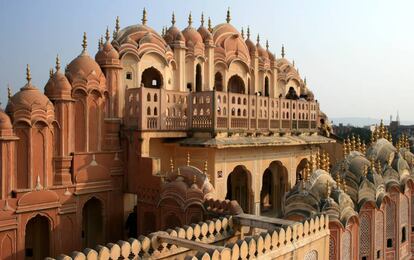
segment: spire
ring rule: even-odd
[[[285,56],[285,48],[283,44],[282,43],[281,55],[283,59]]]
[[[109,43],[110,37],[109,28],[107,25],[105,37],[107,43],[108,41]]]
[[[188,18],[188,27],[191,27],[192,25],[192,15],[190,11]]]
[[[83,35],[82,47],[83,49],[82,54],[86,54],[87,52],[87,35],[85,31]]]
[[[208,164],[207,159],[204,163],[204,174],[207,175],[208,169]]]
[[[260,44],[260,35],[258,33],[257,38],[257,44]]]
[[[326,185],[326,194],[327,198],[329,198],[331,193],[331,188],[329,182],[329,180],[327,180]]]
[[[231,20],[230,11],[230,7],[228,7],[226,19],[227,24],[228,22],[229,24]]]
[[[40,182],[40,179],[39,174],[37,177],[35,189],[36,191],[40,191],[42,188],[43,190],[43,188]]]
[[[292,63],[293,67],[295,67],[295,60],[293,58]]]
[[[52,79],[54,72],[53,68],[50,68],[49,75],[50,79],[51,77]]]
[[[175,13],[173,11],[172,16],[171,22],[172,26],[175,26],[176,21],[175,17]]]
[[[267,39],[266,42],[266,49],[269,50],[269,43]]]
[[[247,30],[247,39],[250,39],[250,29],[248,25]]]
[[[31,73],[29,64],[27,64],[26,71],[26,79],[29,85],[31,82],[31,78],[32,80],[31,75]]]
[[[187,152],[187,166],[190,166],[190,154],[191,153]]]
[[[193,184],[196,184],[197,180],[197,176],[195,175],[193,175]]]
[[[142,20],[142,25],[146,25],[147,21],[147,13],[145,8],[144,7],[142,17],[141,22]]]
[[[60,59],[58,54],[56,57],[56,68],[55,66],[57,73],[60,69]]]
[[[244,40],[244,30],[242,26],[241,31],[241,35]]]
[[[120,28],[120,22],[119,17],[118,15],[116,19],[115,30],[115,34],[116,32],[115,36],[117,36],[119,32]]]
[[[211,34],[213,30],[212,28],[212,24],[210,16],[208,19],[208,29],[210,32]]]
[[[306,87],[307,84],[307,80],[305,76],[304,78],[304,84]]]
[[[162,28],[161,36],[163,36],[164,38],[165,34],[165,27]]]
[[[204,15],[202,11],[201,16],[201,21],[200,19],[201,23],[201,27],[205,26],[204,25]]]
[[[7,89],[8,93],[8,99],[10,100],[12,96],[12,94],[10,86],[8,85]]]
[[[103,37],[102,34],[98,42],[98,51],[102,49],[103,45]]]

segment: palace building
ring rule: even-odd
[[[200,26],[196,29],[190,13],[187,27],[182,30],[176,27],[173,13],[170,28],[163,28],[161,35],[148,25],[147,13],[144,8],[141,23],[121,28],[117,17],[112,39],[107,28],[105,40],[101,38],[96,56],[89,55],[85,32],[81,53],[62,70],[58,56],[43,91],[32,84],[29,65],[26,72],[27,84],[13,95],[9,89],[8,105],[0,113],[0,259],[42,259],[48,256],[65,259],[290,259],[295,256],[299,259],[400,259],[411,257],[412,230],[411,223],[412,153],[406,148],[407,141],[402,139],[394,146],[382,125],[376,130],[372,144],[366,146],[354,139],[344,142],[344,157],[319,151],[337,150],[339,145],[330,136],[330,127],[326,116],[293,62],[286,59],[283,45],[280,57],[271,52],[268,42],[262,43],[258,35],[254,44],[249,29],[239,31],[231,25],[231,16],[228,10],[226,21],[213,27],[209,18],[206,27],[203,14]],[[135,225],[126,225],[137,237],[129,238],[125,225],[131,217]]]

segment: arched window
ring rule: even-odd
[[[202,90],[202,78],[201,65],[199,64],[197,64],[196,69],[196,92],[201,92]]]
[[[156,69],[154,67],[150,67],[150,68],[145,69],[142,74],[141,81],[141,85],[148,88],[161,88],[161,87],[163,84],[162,74]]]
[[[220,72],[216,72],[215,77],[215,82],[214,84],[215,90],[219,91],[223,91],[223,77],[221,73]]]
[[[236,93],[245,94],[245,86],[243,80],[238,75],[234,75],[229,79],[228,84],[228,92]]]
[[[265,79],[264,90],[264,94],[267,98],[268,97],[270,96],[269,91],[269,79],[266,75]]]

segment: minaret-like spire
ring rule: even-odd
[[[172,15],[171,22],[172,26],[175,26],[176,21],[175,17],[175,13],[173,12],[172,11]]]
[[[258,33],[257,37],[256,41],[257,39],[257,44],[260,44],[260,35]]]
[[[147,21],[147,13],[145,7],[143,10],[142,20],[141,18],[142,24],[142,25],[146,25]]]
[[[247,39],[250,39],[250,29],[248,25],[247,30]]]
[[[208,29],[210,32],[211,33],[213,31],[212,26],[211,18],[209,16],[208,21]]]
[[[56,68],[55,66],[57,73],[59,71],[61,67],[59,55],[57,55],[56,58]]]
[[[227,24],[228,23],[230,23],[231,19],[230,11],[230,7],[228,7],[226,19]]]
[[[266,49],[269,50],[269,43],[267,39],[266,42]]]
[[[49,77],[52,78],[54,73],[54,72],[53,68],[50,68],[49,73]]]
[[[87,35],[85,31],[83,35],[82,47],[83,49],[82,54],[86,54],[87,52]]]
[[[241,31],[241,35],[244,40],[244,30],[242,26]]]
[[[165,27],[162,28],[161,36],[165,36]]]
[[[201,21],[200,19],[201,23],[201,27],[205,26],[204,25],[204,15],[202,11],[201,16]]]
[[[285,48],[283,44],[282,43],[281,55],[283,59],[285,56]]]
[[[102,49],[103,45],[103,37],[102,34],[98,42],[98,51]]]
[[[120,28],[120,20],[118,15],[116,18],[115,30],[116,34],[116,36],[117,36],[119,32]]]
[[[12,94],[10,86],[8,84],[7,88],[8,94],[8,99],[10,100],[12,96]]]
[[[27,64],[26,71],[26,79],[29,85],[31,82],[31,78],[32,80],[31,75],[31,73],[29,64]]]
[[[192,25],[192,15],[190,11],[188,18],[188,27],[191,27]]]
[[[107,25],[105,37],[107,43],[108,41],[109,43],[110,37],[109,28]]]
[[[292,62],[292,66],[295,67],[295,60],[293,58]]]
[[[304,84],[306,87],[307,84],[307,80],[305,76],[304,78]]]

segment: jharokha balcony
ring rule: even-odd
[[[251,95],[216,91],[186,92],[140,87],[127,89],[126,94],[125,117],[125,126],[144,131],[182,131],[215,132],[235,132],[239,131],[252,132],[312,132],[316,131],[319,112],[319,104],[315,101],[307,101],[303,99],[296,100],[284,98],[274,98],[256,95]]]

